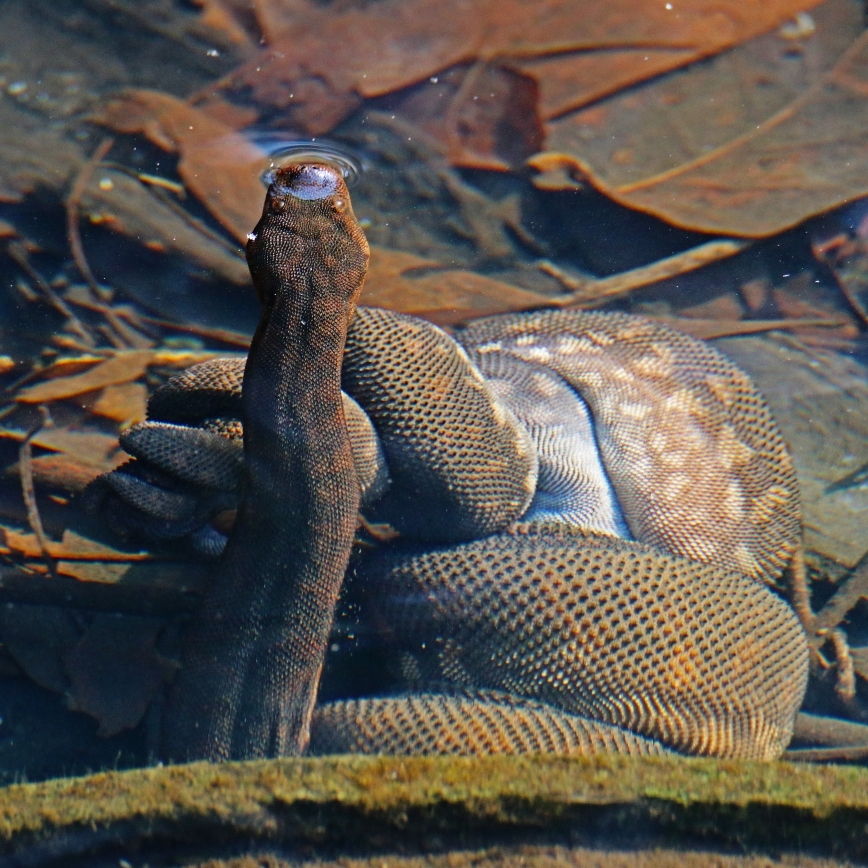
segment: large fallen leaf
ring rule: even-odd
[[[81,634],[76,615],[68,609],[28,604],[7,603],[0,608],[0,638],[13,657],[31,679],[44,688],[60,693],[65,693],[69,686],[69,678],[63,665],[62,656],[80,640]]]
[[[162,253],[184,255],[200,269],[237,285],[246,285],[249,281],[249,273],[241,252],[208,236],[184,216],[181,209],[172,207],[152,193],[145,185],[125,172],[110,168],[102,168],[93,174],[83,193],[80,210],[89,221],[136,240],[151,250]],[[111,273],[102,276],[108,284],[113,282]],[[227,171],[222,176],[230,178],[232,173]]]
[[[173,672],[175,667],[155,651],[155,643],[165,623],[158,619],[116,614],[96,614],[79,643],[64,652],[62,659],[70,681],[68,704],[70,709],[88,713],[99,722],[99,736],[108,737],[138,724],[165,679]]]
[[[116,385],[133,381],[141,377],[155,357],[152,350],[134,350],[121,352],[79,374],[53,379],[23,389],[15,396],[18,402],[35,404],[70,398],[111,385]]]
[[[144,134],[151,142],[168,151],[181,153],[177,171],[187,187],[225,228],[241,241],[254,226],[262,209],[264,192],[257,176],[268,163],[266,155],[249,140],[226,124],[172,96],[154,91],[136,90],[127,92],[109,103],[96,119],[118,132]]]
[[[799,47],[773,33],[679,76],[671,76],[586,110],[555,119],[549,124],[548,153],[531,163],[543,168],[566,164],[611,198],[689,229],[751,237],[771,235],[868,191],[868,35],[851,41],[864,30],[860,8],[846,0],[831,0],[814,11],[818,30]]]
[[[459,269],[441,270],[436,263],[406,252],[372,247],[369,271],[361,298],[361,304],[387,308],[423,317],[441,325],[453,325],[476,317],[543,306],[549,301],[546,297],[467,270]]]
[[[405,88],[381,102],[381,115],[392,116],[421,130],[436,143],[443,155],[452,165],[470,168],[504,170],[521,165],[527,157],[539,151],[543,144],[545,133],[539,113],[539,87],[534,77],[498,63],[481,63],[456,66],[431,78],[420,86]],[[364,115],[364,122],[370,122],[370,112]]]
[[[541,306],[547,302],[545,297],[466,270],[444,269],[435,261],[407,253],[373,246],[371,253],[371,262],[361,302],[421,316],[443,325],[457,323],[477,316]],[[227,126],[176,98],[144,91],[130,91],[113,101],[102,117],[102,121],[118,131],[141,133],[160,146],[181,153],[188,176],[203,177],[213,170],[208,157],[202,162],[201,136],[211,135],[218,141],[233,141],[241,137]],[[243,240],[257,221],[261,212],[264,193],[259,174],[264,164],[262,154],[240,162],[218,183],[211,182],[201,197],[203,203],[237,239]],[[198,197],[203,187],[200,183],[190,188]]]
[[[817,5],[809,0],[698,0],[688,3],[665,3],[660,0],[589,0],[579,6],[572,0],[540,0],[534,4],[515,0],[390,0],[339,9],[311,2],[257,0],[257,18],[271,47],[251,60],[227,80],[226,85],[249,92],[259,105],[281,111],[291,126],[317,134],[327,131],[364,97],[376,97],[426,79],[463,62],[492,59],[534,76],[539,81],[542,117],[554,117],[631,84],[710,55],[771,28],[795,13]]]

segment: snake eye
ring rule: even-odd
[[[332,200],[332,206],[335,211],[339,213],[343,213],[347,207],[347,202],[344,198],[337,197]]]
[[[286,207],[286,204],[284,200],[280,198],[272,198],[270,205],[272,212],[279,213],[284,211]]]

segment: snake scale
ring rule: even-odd
[[[222,759],[310,752],[678,752],[732,757],[773,758],[786,748],[807,681],[808,653],[805,632],[775,586],[799,542],[797,482],[786,447],[764,402],[746,376],[710,346],[641,317],[618,314],[546,311],[481,319],[452,337],[420,319],[356,305],[368,252],[338,170],[312,162],[278,170],[246,252],[263,312],[247,361],[217,360],[189,369],[155,392],[148,421],[127,431],[121,442],[135,460],[94,484],[92,498],[118,531],[187,538],[214,555],[223,546],[209,519],[238,503],[238,515],[200,610],[190,627],[167,715],[165,755],[175,759]],[[406,693],[313,705],[341,585],[391,644],[412,654]],[[400,539],[350,557],[359,507],[369,521],[390,523]]]

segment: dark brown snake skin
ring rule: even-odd
[[[359,490],[340,392],[340,370],[347,330],[367,270],[368,246],[352,212],[344,180],[333,168],[304,164],[280,170],[270,187],[262,216],[247,245],[247,259],[263,311],[247,360],[242,401],[246,477],[236,524],[201,607],[186,636],[182,665],[168,707],[165,752],[171,759],[226,759],[301,753],[305,749],[326,646],[357,523]]]
[[[756,758],[777,757],[788,743],[807,679],[806,637],[789,607],[770,590],[798,543],[798,489],[789,455],[764,403],[745,375],[709,346],[637,316],[573,312],[519,314],[478,321],[453,339],[426,322],[385,311],[361,308],[348,331],[342,385],[362,406],[343,398],[349,429],[341,422],[337,316],[350,317],[348,280],[358,278],[363,242],[348,208],[336,213],[286,191],[284,211],[271,211],[272,191],[249,251],[254,282],[266,305],[244,378],[238,360],[216,360],[191,369],[154,393],[146,425],[131,429],[122,443],[139,460],[102,480],[142,520],[181,536],[204,524],[201,491],[235,492],[247,473],[239,518],[189,642],[171,710],[167,753],[174,758],[259,756],[301,751],[337,593],[349,555],[351,513],[360,487],[366,517],[391,522],[406,540],[355,560],[348,576],[348,591],[362,599],[370,624],[389,624],[390,642],[411,651],[421,679],[410,695],[333,702],[314,711],[311,746],[314,752],[660,752],[663,745],[687,753]],[[277,304],[297,283],[323,306],[290,315]],[[563,456],[585,441],[582,450],[603,455],[576,464]],[[244,416],[244,457],[231,439],[241,428]]]

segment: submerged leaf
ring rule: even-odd
[[[573,0],[545,0],[531,4],[515,0],[390,0],[339,9],[310,2],[258,0],[257,18],[271,47],[228,78],[226,85],[250,92],[257,103],[282,112],[290,124],[316,134],[329,130],[364,97],[377,97],[424,80],[461,63],[494,59],[535,78],[540,87],[542,117],[555,117],[626,86],[715,53],[769,29],[798,12],[816,6],[816,0],[700,0],[687,4],[668,4],[653,0],[593,0],[577,7]]]
[[[175,97],[154,91],[136,90],[126,92],[109,104],[96,119],[117,132],[144,134],[151,142],[168,151],[181,153],[177,171],[187,187],[209,210],[218,221],[239,240],[243,240],[255,224],[262,209],[263,189],[257,177],[267,163],[266,155],[249,140],[221,121]]]
[[[15,660],[32,680],[44,688],[63,694],[69,686],[69,677],[63,665],[62,655],[80,640],[81,634],[75,614],[67,609],[45,606],[8,603],[0,608],[0,638]]]
[[[59,559],[126,563],[151,560],[154,555],[139,551],[124,551],[88,538],[66,529],[60,542],[49,541],[47,551],[50,556]],[[38,559],[42,557],[42,552],[35,534],[20,532],[8,527],[0,527],[0,533],[7,549],[14,553],[24,557]]]
[[[70,709],[88,713],[100,722],[99,735],[107,737],[137,725],[166,678],[174,671],[173,665],[155,651],[155,643],[165,623],[158,619],[116,614],[97,614],[94,618],[81,640],[63,654],[63,661],[70,680],[68,703]]]
[[[108,386],[131,382],[141,377],[153,359],[154,353],[150,350],[134,350],[121,352],[81,373],[50,380],[23,389],[15,396],[18,402],[36,404],[65,399],[76,396]]]
[[[803,52],[794,56],[793,44],[772,34],[719,58],[588,109],[553,120],[549,126],[547,163],[571,164],[573,173],[616,201],[687,229],[748,237],[772,235],[868,191],[868,35],[849,42],[863,30],[861,11],[852,4],[831,0],[816,11],[817,30]]]
[[[423,317],[440,325],[452,325],[477,317],[544,306],[549,298],[461,268],[444,270],[436,263],[406,252],[372,247],[369,271],[361,298],[361,303],[390,309]]]
[[[142,383],[134,382],[119,384],[114,384],[106,386],[99,397],[90,408],[93,413],[125,425],[130,425],[144,420],[146,416],[147,394],[147,387]]]

